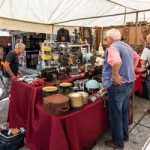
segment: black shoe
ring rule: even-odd
[[[124,141],[124,142],[128,142],[129,140],[129,138],[125,138]]]
[[[106,140],[105,143],[105,145],[109,147],[117,149],[115,148],[122,149],[125,147],[118,146],[114,144],[112,140]]]

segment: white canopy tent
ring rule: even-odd
[[[41,0],[0,0],[0,28],[14,29],[17,30],[29,31],[50,32],[51,28],[51,25],[79,26],[91,27],[100,26],[100,27],[116,25],[124,25],[125,23],[130,21],[135,22],[136,20],[136,12],[138,12],[138,19],[141,21],[150,21],[150,0]]]
[[[10,36],[9,32],[5,31],[0,31],[0,36]]]

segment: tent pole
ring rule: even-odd
[[[125,13],[118,13],[114,14],[108,15],[99,16],[87,17],[83,18],[79,18],[70,20],[62,21],[54,23],[55,25],[69,22],[81,20],[85,20],[92,19],[101,18],[110,17],[124,15]],[[127,12],[126,11],[126,15],[129,14],[133,14],[141,12],[145,12],[150,11],[150,9],[146,9],[144,10],[135,11]],[[51,25],[53,24],[48,24]]]
[[[136,18],[135,31],[135,44],[137,44],[137,36],[138,24],[138,11],[136,14]]]
[[[15,35],[12,34],[11,43],[12,41],[12,50],[14,50],[15,46]]]
[[[132,97],[132,116],[131,123],[133,123],[134,115],[134,110],[135,102],[134,104],[135,99],[134,86],[133,84]],[[135,32],[135,44],[137,44],[137,36],[138,22],[138,11],[136,14],[136,19]]]
[[[124,27],[126,24],[126,7],[125,9],[124,20]]]
[[[103,46],[103,27],[101,27],[101,43]]]
[[[52,26],[52,31],[51,40],[53,40],[54,28],[54,23]]]

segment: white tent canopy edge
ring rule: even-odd
[[[119,25],[124,25],[125,23],[130,21],[135,22],[136,20],[136,12],[143,10],[138,15],[140,21],[150,21],[150,11],[148,11],[150,8],[150,0],[119,0],[121,1],[115,0],[75,0],[77,1],[71,0],[42,0],[44,1],[38,0],[23,0],[25,1],[19,0],[0,0],[0,28],[13,29],[23,30],[24,31],[48,33],[52,31],[51,25],[77,26],[83,26],[92,27],[99,26],[101,27]],[[126,13],[135,12],[131,14],[126,14],[126,17],[123,16],[126,10]],[[121,15],[114,15],[119,14]],[[125,17],[126,19],[124,22]]]

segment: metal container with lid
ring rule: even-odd
[[[71,104],[71,107],[75,109],[81,109],[83,107],[84,103],[82,96],[82,94],[80,93],[70,93],[69,96]]]
[[[63,95],[68,95],[72,90],[72,84],[68,82],[64,82],[59,84],[61,92]]]
[[[70,107],[69,102],[69,98],[63,95],[59,94],[56,94],[46,97],[43,98],[43,106],[45,111],[51,114],[55,115],[59,115],[63,114],[68,111]]]
[[[76,92],[82,95],[83,104],[87,104],[88,103],[89,95],[87,92]]]

